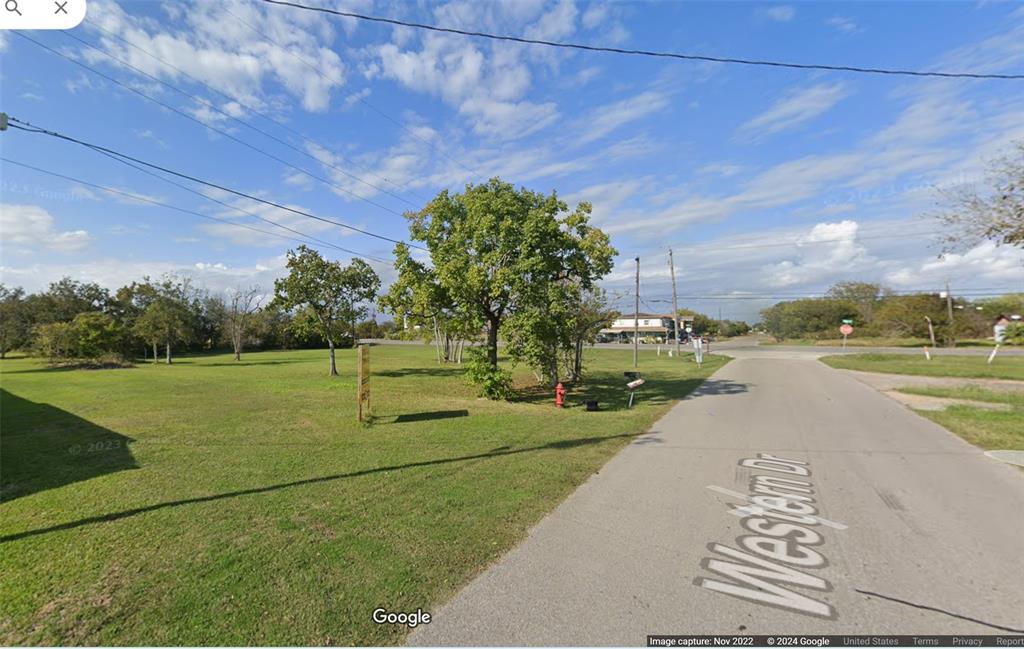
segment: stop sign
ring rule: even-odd
[[[845,336],[847,336],[853,333],[854,329],[851,325],[847,324],[843,324],[840,328],[840,332]]]

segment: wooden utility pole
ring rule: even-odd
[[[640,300],[639,295],[640,263],[640,259],[638,255],[635,259],[636,265],[635,288],[634,332],[634,339],[633,362],[634,368],[638,367],[639,322],[639,304]]]
[[[357,413],[358,421],[363,422],[368,417],[370,410],[370,390],[369,345],[359,345],[357,348]]]
[[[675,338],[675,354],[678,359],[680,353],[680,331],[679,312],[677,302],[677,297],[676,280],[674,266],[673,252],[671,248],[669,250],[669,260],[672,283],[672,303]]]

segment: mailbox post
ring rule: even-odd
[[[627,387],[630,391],[630,395],[628,404],[628,408],[631,408],[634,402],[635,394],[636,390],[645,383],[645,380],[641,378],[639,372],[625,372],[624,375],[628,378],[632,380],[627,383]]]

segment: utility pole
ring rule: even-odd
[[[675,354],[677,358],[680,356],[680,329],[679,312],[677,302],[676,277],[675,277],[673,253],[671,247],[669,250],[669,260],[672,283],[672,301],[675,341]]]
[[[634,368],[638,367],[639,322],[639,304],[640,300],[639,295],[640,263],[640,259],[638,255],[635,259],[636,265],[635,290],[634,332],[634,345],[633,362]]]
[[[946,301],[948,322],[950,347],[955,347],[955,343],[953,321],[953,307],[949,284],[947,279],[946,286]]]

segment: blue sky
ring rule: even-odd
[[[31,32],[32,38],[200,121],[192,121],[11,34],[2,34],[1,108],[14,117],[397,240],[407,237],[402,211],[417,208],[438,191],[494,176],[541,191],[557,190],[568,202],[586,200],[622,255],[605,284],[626,308],[635,255],[640,255],[644,310],[666,309],[670,292],[666,248],[674,247],[683,305],[754,321],[758,310],[782,296],[819,293],[841,279],[876,280],[900,290],[940,288],[948,279],[956,290],[995,291],[1024,289],[1024,252],[985,244],[939,259],[925,212],[934,207],[936,188],[980,181],[985,162],[1024,136],[1024,82],[919,79],[686,62],[557,50],[363,23],[254,2],[111,2],[90,1],[86,22],[73,31],[89,48],[59,32]],[[721,56],[910,69],[1021,73],[1024,68],[1024,8],[1015,3],[749,3],[497,2],[397,3],[320,0],[320,4],[409,20],[512,35]],[[284,252],[297,243],[113,195],[7,164],[2,166],[2,275],[5,283],[37,290],[65,274],[114,288],[146,274],[187,273],[214,291],[256,283],[268,288],[283,269]],[[231,221],[275,228],[81,148],[44,137],[9,131],[0,135],[4,157]],[[387,259],[393,244],[206,189],[216,199],[365,255]],[[210,104],[289,143],[296,151],[210,109]],[[110,58],[109,54],[199,98],[188,98]],[[203,127],[207,123],[292,165],[288,166]],[[386,283],[392,272],[387,264],[374,262]],[[322,247],[326,256],[347,260],[345,252]]]

